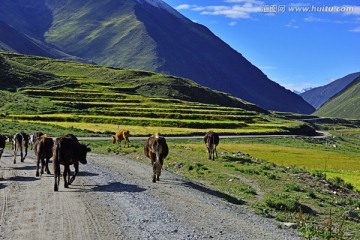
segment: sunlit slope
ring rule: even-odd
[[[347,118],[360,119],[360,77],[355,80],[347,87],[332,98],[327,101],[321,108],[314,113],[314,115],[328,117]]]
[[[36,57],[5,53],[1,53],[0,58],[0,65],[1,69],[0,78],[3,83],[1,89],[10,91],[2,91],[1,93],[4,104],[0,109],[7,118],[25,121],[89,123],[130,125],[135,126],[153,126],[200,129],[216,128],[221,129],[238,129],[246,132],[246,129],[250,129],[254,132],[281,132],[285,133],[302,130],[304,124],[294,121],[288,121],[270,116],[268,112],[252,104],[226,94],[205,88],[189,80],[181,78],[149,72],[114,68]]]

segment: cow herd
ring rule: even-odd
[[[64,187],[67,188],[72,184],[79,171],[79,163],[87,164],[86,156],[91,150],[88,146],[79,142],[76,136],[70,134],[54,139],[43,133],[39,132],[29,135],[21,131],[12,136],[5,136],[0,134],[0,160],[5,148],[6,141],[11,142],[14,153],[14,164],[16,164],[17,151],[20,151],[20,161],[23,162],[27,155],[29,145],[34,152],[36,159],[36,177],[42,176],[45,170],[47,174],[52,174],[48,165],[51,157],[53,160],[54,182],[54,191],[58,191],[60,182],[61,172],[60,165],[64,166],[63,174]],[[153,182],[159,181],[164,160],[170,152],[165,138],[158,133],[148,137],[144,147],[144,155],[150,159],[153,170],[152,179]],[[219,143],[219,137],[217,133],[209,130],[204,137],[204,142],[208,150],[209,158],[213,160],[217,155],[216,148]],[[129,146],[129,138],[130,132],[125,129],[119,129],[117,133],[112,137],[113,144],[118,143],[119,147],[122,140]],[[71,177],[70,165],[74,165],[75,173]]]

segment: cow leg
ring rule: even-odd
[[[27,155],[28,147],[29,146],[25,146],[25,154],[22,160],[23,163]]]
[[[209,147],[208,150],[208,155],[209,155],[208,159],[211,160],[211,151]]]
[[[63,179],[64,181],[64,188],[69,188],[68,184],[68,180],[67,178],[70,170],[69,167],[70,169],[69,165],[64,165]]]
[[[41,157],[41,175],[45,174],[44,173],[45,163],[45,157]]]
[[[156,169],[157,167],[156,172],[156,176],[157,176],[156,180],[159,181],[160,181],[159,176],[160,178],[162,166],[159,164],[155,164],[157,165]]]
[[[51,174],[50,169],[49,171],[49,166],[48,166],[50,158],[48,157],[46,157],[45,167],[47,174]]]
[[[17,150],[15,145],[14,152],[14,159],[13,163],[16,164],[16,158]]]
[[[54,162],[54,181],[55,179],[54,184],[54,191],[58,191],[58,187],[60,182],[60,164],[58,164]]]
[[[79,171],[79,163],[75,163],[74,165],[75,171],[74,177],[73,175],[69,182],[69,186],[75,179],[75,178],[77,175]]]
[[[40,156],[37,156],[36,167],[36,177],[39,177],[39,166],[41,159],[40,161]]]
[[[156,183],[156,166],[157,165],[153,164],[153,169],[152,182],[155,183]]]
[[[21,162],[25,161],[23,159],[23,149],[21,144],[20,146],[20,150]]]

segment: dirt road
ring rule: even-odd
[[[151,167],[144,159],[144,164],[122,157],[91,154],[88,157],[88,165],[80,165],[80,173],[73,184],[67,189],[63,189],[63,180],[61,179],[59,192],[53,192],[53,175],[44,175],[40,178],[35,178],[35,161],[32,152],[28,158],[22,163],[13,164],[13,154],[6,150],[0,162],[0,239],[28,240],[35,239],[194,239],[302,239],[292,230],[279,229],[275,221],[256,215],[244,205],[237,205],[225,202],[219,198],[215,192],[168,172],[164,171],[160,182],[153,184],[150,179]]]

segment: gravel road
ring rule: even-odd
[[[112,156],[92,154],[88,154],[88,165],[80,165],[80,172],[73,184],[67,189],[63,188],[63,182],[61,178],[59,192],[53,192],[53,175],[44,175],[40,178],[35,178],[35,162],[32,150],[24,163],[13,164],[13,153],[6,150],[0,162],[0,239],[28,240],[33,239],[71,239],[75,240],[86,239],[167,239],[267,239],[301,239],[295,231],[290,229],[278,229],[276,221],[256,215],[246,205],[237,205],[223,201],[214,191],[189,181],[179,176],[163,171],[160,183],[152,183],[150,179],[152,168],[145,158],[143,164],[121,156]]]

